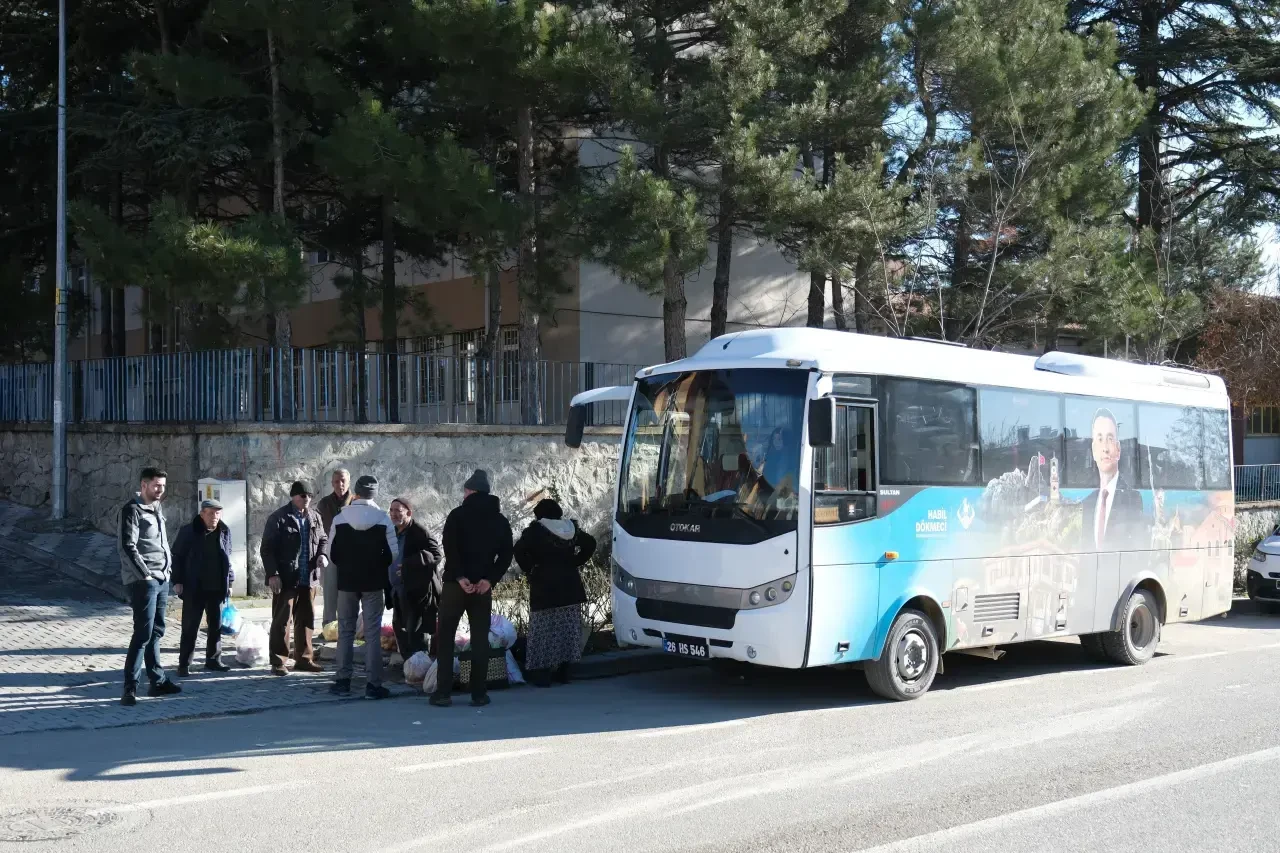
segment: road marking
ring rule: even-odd
[[[1280,746],[1230,758],[1033,807],[870,848],[860,848],[856,853],[903,853],[920,850],[954,849],[954,845],[980,834],[1004,829],[1100,804],[1186,783],[1246,765],[1268,761],[1280,757]]]
[[[1023,685],[1036,680],[1057,678],[1066,679],[1082,676],[1119,673],[1133,671],[1135,667],[1105,665],[1087,669],[1050,671],[952,688],[942,688],[936,692],[944,695],[980,692]],[[1169,654],[1154,661],[1149,665],[1157,669],[1177,664],[1215,658],[1223,656],[1264,651],[1280,648],[1280,642],[1244,648],[1183,655],[1176,653]]]
[[[719,722],[673,727],[641,732],[630,735],[627,737],[645,739],[687,734],[746,725],[748,721],[744,719],[732,719]]]
[[[412,765],[396,768],[398,772],[405,773],[483,763],[521,757],[545,752],[546,750],[538,748],[494,753],[482,755],[443,760],[432,762]]]
[[[221,800],[254,795],[275,793],[287,788],[300,786],[300,782],[284,782],[275,784],[232,789],[225,789],[177,797],[147,801],[104,808],[89,812],[92,817],[107,813],[126,813],[196,803]]]

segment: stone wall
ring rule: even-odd
[[[319,494],[327,493],[331,470],[345,466],[356,476],[372,474],[380,480],[380,505],[386,507],[395,496],[411,501],[417,517],[438,534],[448,511],[461,500],[462,484],[477,466],[489,471],[493,489],[518,533],[532,517],[525,507],[526,497],[546,487],[558,494],[567,512],[594,533],[607,531],[620,436],[618,428],[590,428],[578,450],[563,445],[563,427],[446,426],[432,428],[397,426],[232,424],[224,426],[176,427],[109,425],[71,427],[68,439],[69,513],[87,519],[104,532],[113,533],[116,509],[136,491],[139,470],[151,464],[165,468],[170,476],[166,515],[172,529],[193,516],[197,481],[201,477],[247,480],[249,504],[248,547],[251,579],[260,585],[261,565],[257,555],[262,527],[268,514],[288,501],[290,484],[299,479],[310,481]],[[11,474],[0,481],[0,498],[29,506],[48,504],[51,479],[51,433],[48,428],[9,425],[0,432],[0,465]]]
[[[1280,521],[1280,503],[1260,503],[1258,504],[1240,504],[1236,510],[1235,552],[1236,584],[1238,589],[1244,590],[1246,567],[1252,556],[1258,542],[1270,535]]]

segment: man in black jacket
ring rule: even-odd
[[[267,582],[272,594],[272,619],[269,636],[272,675],[287,676],[288,630],[291,619],[294,627],[294,670],[298,672],[322,672],[324,667],[314,662],[313,638],[314,624],[314,604],[321,571],[327,560],[327,535],[319,514],[311,505],[312,489],[301,481],[292,484],[290,502],[272,514],[265,524],[261,552]]]
[[[366,475],[359,478],[355,485],[356,499],[335,518],[329,534],[329,555],[337,571],[339,639],[337,650],[337,676],[330,690],[337,695],[350,694],[357,620],[363,615],[367,680],[365,694],[366,699],[385,699],[390,693],[382,684],[382,651],[380,643],[381,624],[387,590],[390,586],[388,570],[399,558],[399,546],[394,525],[387,513],[379,508],[374,501],[379,485],[375,477]]]
[[[488,474],[478,468],[465,483],[463,504],[449,513],[442,536],[445,559],[442,594],[439,609],[439,632],[437,644],[438,677],[436,690],[429,701],[434,706],[451,705],[450,693],[454,652],[454,637],[463,612],[467,613],[471,631],[471,705],[478,707],[489,704],[486,681],[489,650],[488,638],[492,603],[492,586],[500,581],[510,566],[513,555],[513,538],[509,522],[501,513],[498,499],[491,495]]]
[[[231,532],[221,520],[222,505],[215,500],[204,500],[196,519],[181,528],[172,551],[174,565],[173,590],[183,601],[178,675],[187,678],[201,619],[205,619],[207,633],[205,671],[225,672],[231,669],[221,662],[221,610],[223,602],[229,597],[234,575],[231,559]]]

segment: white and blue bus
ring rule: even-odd
[[[1232,590],[1234,513],[1228,396],[1220,377],[1057,352],[1031,358],[934,343],[801,328],[740,332],[714,339],[690,358],[640,370],[633,386],[598,389],[575,396],[566,442],[580,444],[588,406],[604,400],[629,400],[615,496],[612,536],[614,625],[619,641],[706,659],[724,658],[785,669],[859,663],[875,693],[894,699],[913,699],[929,689],[945,651],[998,655],[998,645],[1076,635],[1092,653],[1129,665],[1144,663],[1153,657],[1163,624],[1200,619],[1229,610]]]

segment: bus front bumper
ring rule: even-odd
[[[804,658],[804,642],[807,635],[807,599],[797,596],[780,605],[759,610],[741,610],[733,613],[732,627],[713,627],[655,618],[650,604],[650,612],[641,616],[639,599],[628,595],[614,587],[613,592],[613,620],[618,644],[669,650],[674,644],[674,655],[697,658],[726,659],[782,668],[801,668]],[[680,616],[677,608],[672,618]]]

